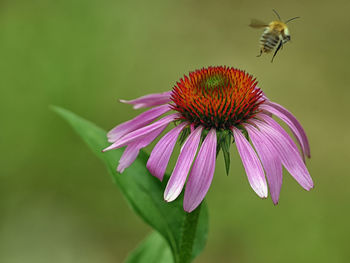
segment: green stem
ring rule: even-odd
[[[197,227],[200,212],[201,208],[200,204],[195,210],[190,213],[186,213],[186,214],[182,229],[182,234],[180,246],[180,256],[179,254],[180,263],[188,263],[192,261],[192,256],[193,244],[194,244]]]

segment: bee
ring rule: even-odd
[[[261,49],[260,47],[260,54],[256,57],[260,57],[264,53],[269,53],[275,49],[271,62],[272,62],[278,51],[282,48],[284,44],[291,40],[288,28],[286,24],[291,21],[301,17],[294,17],[290,19],[289,18],[286,22],[282,22],[280,16],[274,8],[273,11],[279,20],[273,21],[268,24],[258,20],[252,19],[249,26],[256,29],[265,28],[260,40]]]

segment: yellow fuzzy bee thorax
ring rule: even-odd
[[[276,31],[281,32],[288,27],[287,26],[285,23],[284,23],[280,21],[273,21],[271,22],[270,22],[268,26],[271,29],[269,30],[273,30]]]

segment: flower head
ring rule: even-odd
[[[280,105],[270,101],[257,86],[255,79],[243,71],[229,67],[208,67],[191,73],[179,80],[172,91],[159,94],[150,94],[131,101],[121,101],[133,105],[135,109],[146,107],[152,108],[133,119],[117,126],[108,133],[108,139],[112,144],[104,151],[127,146],[119,162],[118,171],[123,172],[136,158],[140,150],[148,145],[158,137],[170,123],[174,123],[175,127],[163,136],[153,149],[147,163],[147,167],[151,174],[162,180],[175,145],[178,140],[183,144],[176,163],[166,187],[164,194],[164,199],[169,202],[175,200],[180,194],[186,182],[184,201],[184,210],[188,212],[192,211],[201,203],[209,189],[214,173],[217,154],[222,149],[228,173],[229,165],[229,152],[231,141],[235,142],[250,184],[254,191],[262,198],[266,198],[268,194],[268,186],[274,203],[277,204],[282,183],[282,164],[304,189],[309,190],[314,186],[304,162],[305,156],[310,158],[310,150],[306,135],[301,125],[291,113]],[[273,119],[272,115],[276,116],[288,125],[300,147],[300,151],[288,133]],[[160,116],[172,112],[167,115],[156,121]]]
[[[220,67],[212,67],[199,70],[189,74],[189,77],[185,77],[179,81],[173,90],[171,99],[173,103],[170,107],[181,114],[181,119],[186,120],[197,126],[201,125],[207,129],[214,128],[217,130],[228,129],[240,124],[253,116],[256,112],[258,107],[262,102],[262,93],[260,89],[256,87],[256,83],[254,78],[243,71],[232,68]]]

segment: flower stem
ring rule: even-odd
[[[192,261],[192,254],[193,246],[195,239],[198,221],[200,213],[201,208],[200,204],[194,211],[190,213],[186,213],[186,214],[182,229],[182,235],[181,240],[179,262],[182,263],[188,263]]]

